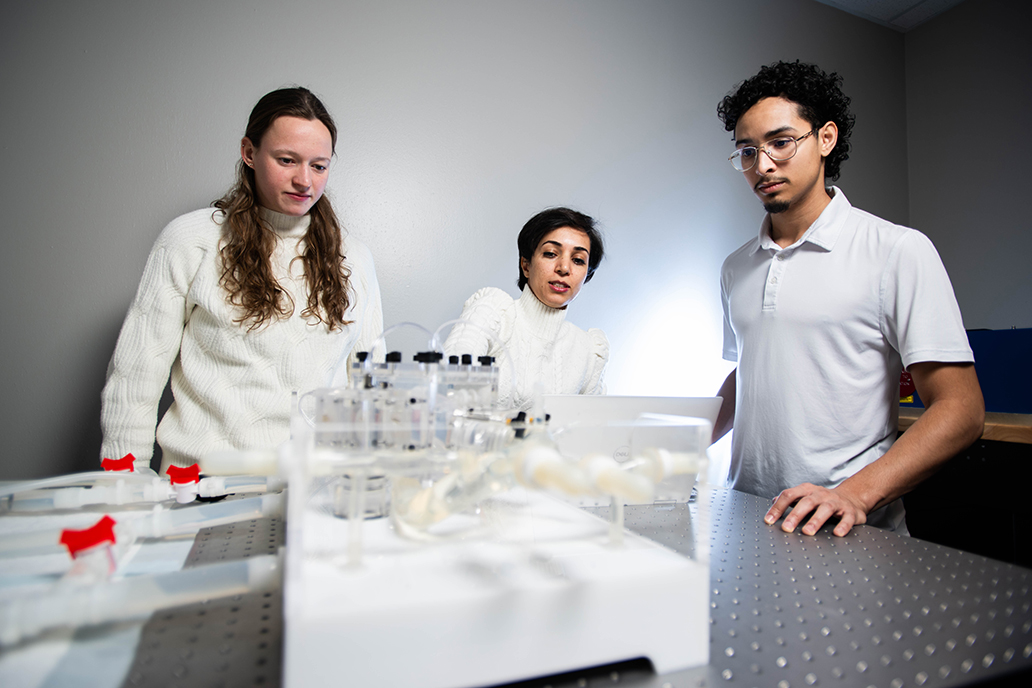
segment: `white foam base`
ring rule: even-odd
[[[285,588],[285,685],[289,688],[317,685],[458,687],[494,684],[647,656],[660,674],[708,663],[708,567],[627,532],[622,547],[610,546],[607,522],[545,495],[519,490],[486,501],[478,517],[455,515],[437,526],[438,531],[467,532],[453,540],[428,546],[397,537],[385,519],[365,523],[365,555],[359,568],[349,568],[345,557],[348,522],[310,511],[304,514],[303,543],[288,542],[290,562]]]

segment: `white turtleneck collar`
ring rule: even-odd
[[[566,309],[555,309],[544,304],[534,295],[528,283],[524,288],[520,298],[516,303],[517,311],[524,327],[534,335],[543,339],[551,340],[556,338],[566,316]]]
[[[300,217],[283,214],[263,207],[259,207],[259,212],[262,219],[269,224],[272,229],[280,238],[297,237],[303,237],[307,232],[310,222],[310,214],[306,214]]]

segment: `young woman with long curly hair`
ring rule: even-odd
[[[150,462],[155,438],[162,451],[162,472],[171,464],[190,465],[212,450],[271,448],[288,438],[291,393],[330,384],[344,384],[353,352],[369,349],[382,330],[382,307],[372,256],[363,244],[344,232],[324,192],[337,138],[335,123],[319,99],[306,88],[286,88],[266,94],[253,109],[242,142],[235,186],[209,208],[182,215],[164,229],[150,254],[140,286],[123,325],[109,369],[102,399],[103,457],[119,458],[130,451],[143,466]],[[172,404],[155,430],[158,406],[171,370]]]

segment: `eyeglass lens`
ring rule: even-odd
[[[762,145],[763,150],[772,160],[779,161],[788,160],[796,154],[798,147],[797,139],[790,137],[785,137],[768,141]],[[734,167],[740,171],[746,171],[754,166],[758,157],[758,148],[753,146],[749,146],[736,150],[731,157],[731,161]]]

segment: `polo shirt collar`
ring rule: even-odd
[[[837,186],[831,186],[832,199],[820,215],[797,242],[786,248],[796,248],[805,243],[810,243],[829,253],[833,248],[852,207],[845,195]],[[761,223],[758,240],[751,254],[761,250],[771,250],[778,251],[785,250],[775,243],[770,234],[771,224],[770,215],[766,214]]]

